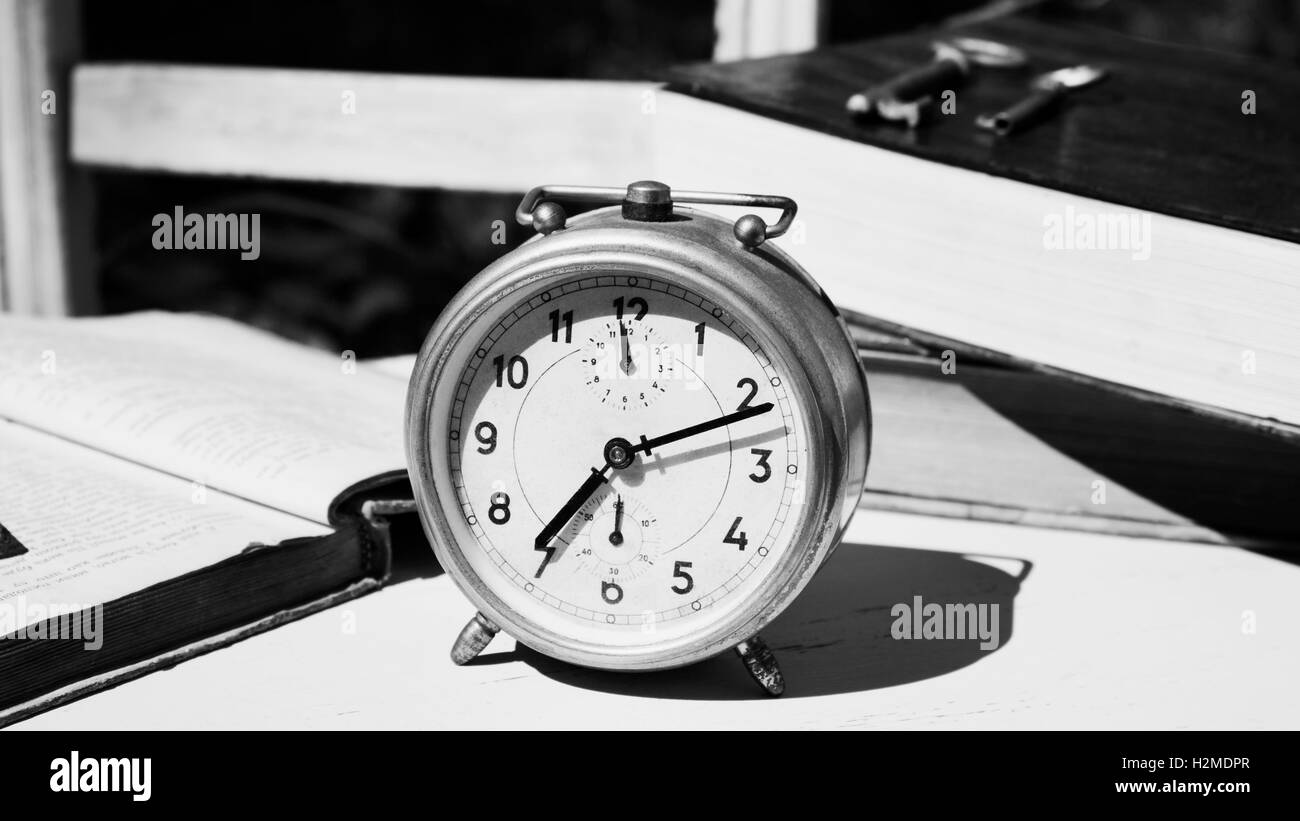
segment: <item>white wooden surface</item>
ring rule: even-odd
[[[715,27],[717,35],[713,56],[715,61],[725,61],[807,51],[816,47],[822,39],[823,19],[823,4],[817,0],[718,0],[715,15]]]
[[[471,611],[445,576],[405,580],[384,591],[18,724],[27,729],[187,728],[1300,728],[1300,703],[1293,694],[1300,663],[1300,566],[1231,548],[1042,530],[864,511],[855,519],[848,541],[800,601],[765,633],[780,655],[790,685],[779,701],[758,697],[734,658],[723,657],[686,670],[638,677],[583,671],[515,650],[513,640],[499,636],[478,665],[456,669],[447,659],[447,648]],[[896,641],[889,637],[889,608],[918,594],[933,602],[1000,602],[1005,642],[986,653],[956,641]],[[1243,632],[1247,612],[1254,614],[1255,633]]]
[[[415,76],[253,68],[152,65],[84,64],[73,75],[76,110],[72,125],[72,156],[78,162],[129,169],[515,192],[529,189],[540,178],[576,184],[604,185],[651,176],[650,124],[656,111],[656,86],[650,83]]]

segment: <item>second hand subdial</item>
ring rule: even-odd
[[[624,512],[624,502],[620,493],[617,497],[614,508],[614,520],[613,529],[609,536],[610,543],[616,547],[621,545],[624,541],[622,532],[622,528]]]
[[[644,504],[621,493],[606,492],[597,494],[582,508],[566,530],[564,537],[572,546],[565,554],[574,556],[578,566],[603,579],[634,579],[655,563],[659,552],[658,520]]]

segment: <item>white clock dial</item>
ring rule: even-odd
[[[743,606],[789,551],[805,494],[801,473],[807,470],[806,428],[786,370],[726,308],[657,278],[596,274],[512,296],[476,325],[457,374],[456,396],[445,425],[457,510],[446,511],[467,523],[475,542],[457,546],[478,577],[509,608],[551,632],[603,645],[631,647],[691,633]]]

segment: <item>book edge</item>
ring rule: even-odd
[[[264,617],[232,629],[188,643],[173,650],[66,685],[42,696],[0,711],[0,728],[9,726],[63,705],[205,654],[297,620],[382,588],[386,579],[371,577],[360,579],[346,588],[297,606],[276,611]]]

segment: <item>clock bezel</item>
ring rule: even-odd
[[[690,209],[678,209],[685,219],[666,223],[628,224],[609,208],[573,219],[565,230],[534,239],[489,266],[460,292],[432,329],[418,359],[408,395],[407,445],[417,506],[437,558],[462,591],[486,617],[522,643],[544,654],[583,666],[617,670],[649,670],[682,666],[713,656],[757,634],[797,596],[832,549],[848,518],[842,506],[849,495],[855,505],[864,477],[852,477],[855,465],[847,450],[855,440],[869,441],[869,417],[863,412],[856,421],[860,435],[855,436],[840,390],[828,396],[824,387],[837,382],[813,326],[819,323],[839,323],[836,315],[803,280],[780,270],[770,254],[748,251],[720,235],[731,223]],[[595,275],[645,276],[685,288],[731,312],[790,381],[788,393],[803,417],[807,458],[804,502],[787,536],[790,546],[747,600],[699,630],[664,642],[627,646],[602,645],[569,637],[516,612],[472,567],[462,548],[482,549],[468,523],[459,514],[460,504],[452,487],[450,452],[443,430],[455,399],[455,384],[490,323],[485,320],[503,300],[513,304],[566,281]],[[829,340],[851,347],[843,333]],[[862,370],[850,349],[859,377]]]

